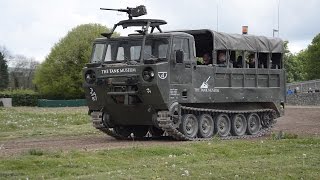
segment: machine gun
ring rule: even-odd
[[[127,20],[123,20],[114,25],[113,29],[108,33],[102,33],[101,35],[105,37],[110,38],[113,33],[118,26],[122,26],[124,28],[136,26],[138,26],[142,27],[142,30],[137,30],[138,33],[144,35],[148,33],[149,28],[151,28],[151,32],[152,34],[155,28],[160,32],[163,32],[160,28],[161,25],[167,24],[166,21],[162,20],[154,19],[131,19],[134,17],[139,17],[147,14],[147,11],[145,5],[141,5],[134,8],[127,7],[127,9],[114,9],[104,8],[100,8],[100,10],[109,10],[113,11],[124,12],[128,14],[129,19]]]
[[[141,6],[138,6],[134,8],[127,7],[127,9],[116,9],[104,8],[100,8],[100,10],[108,10],[113,11],[124,12],[128,14],[129,21],[130,20],[132,20],[132,17],[137,17],[142,16],[147,14],[147,11],[145,6],[143,5],[139,5]]]

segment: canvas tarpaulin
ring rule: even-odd
[[[230,34],[219,32],[212,31],[214,42],[214,49],[217,50],[242,50],[258,52],[266,52],[279,53],[283,53],[284,49],[282,40],[278,38],[269,38],[262,36],[245,35],[235,34]]]

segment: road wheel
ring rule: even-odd
[[[119,135],[125,138],[127,138],[132,133],[132,129],[131,127],[123,126],[115,126],[114,131]]]
[[[164,133],[164,131],[163,130],[158,128],[154,126],[151,126],[149,129],[149,131],[153,138],[154,137],[159,137],[163,135]]]
[[[134,126],[132,132],[134,135],[134,137],[139,138],[140,138],[144,137],[147,133],[149,129],[149,127],[147,126]]]
[[[195,116],[192,114],[187,114],[182,116],[182,121],[179,128],[180,132],[181,132],[186,136],[189,138],[195,138],[198,132],[198,122],[196,116]]]
[[[232,135],[239,136],[244,135],[246,133],[247,125],[246,117],[242,114],[235,114],[232,119],[231,124],[231,131]]]
[[[247,133],[250,135],[254,135],[258,133],[260,129],[261,125],[261,121],[259,115],[256,113],[251,113],[247,118]]]
[[[215,119],[215,132],[221,137],[225,137],[229,135],[231,127],[231,124],[230,119],[227,114],[219,114]]]
[[[212,115],[207,114],[203,114],[198,118],[199,120],[199,125],[198,136],[202,138],[211,138],[213,136],[214,130],[214,122],[212,117],[210,116]]]

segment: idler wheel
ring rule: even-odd
[[[182,121],[179,128],[180,132],[182,132],[186,137],[191,138],[195,138],[198,132],[198,122],[196,116],[195,116],[192,114],[187,114],[182,116]]]
[[[256,113],[251,113],[247,118],[247,133],[250,135],[254,135],[258,133],[260,129],[261,125],[261,121],[259,115]]]
[[[232,119],[231,124],[231,131],[232,135],[239,136],[244,135],[246,132],[247,126],[247,122],[246,117],[242,114],[235,114]]]
[[[210,116],[212,115],[206,114],[202,114],[202,115],[198,117],[199,121],[199,125],[198,136],[202,138],[211,138],[213,136],[214,132],[214,122],[212,117]]]
[[[223,113],[224,114],[220,114],[216,117],[215,122],[215,131],[220,137],[224,137],[228,136],[230,132],[231,126],[230,117],[229,119],[228,115]]]

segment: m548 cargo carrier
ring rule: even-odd
[[[262,36],[230,34],[205,29],[163,32],[161,26],[166,24],[165,20],[151,19],[133,19],[146,13],[146,9],[143,5],[135,8],[120,9],[116,10],[128,13],[130,19],[121,21],[115,25],[110,33],[103,33],[104,38],[99,38],[94,41],[92,56],[89,62],[83,70],[84,81],[83,86],[85,90],[87,102],[94,127],[118,139],[127,139],[133,136],[138,138],[148,135],[153,137],[170,136],[178,140],[198,140],[209,139],[216,135],[224,139],[253,137],[262,136],[270,130],[276,119],[284,114],[285,88],[285,72],[282,61],[284,52],[283,41],[277,38],[269,38]],[[111,37],[117,26],[128,27],[139,27],[135,34],[130,34],[125,37]]]

